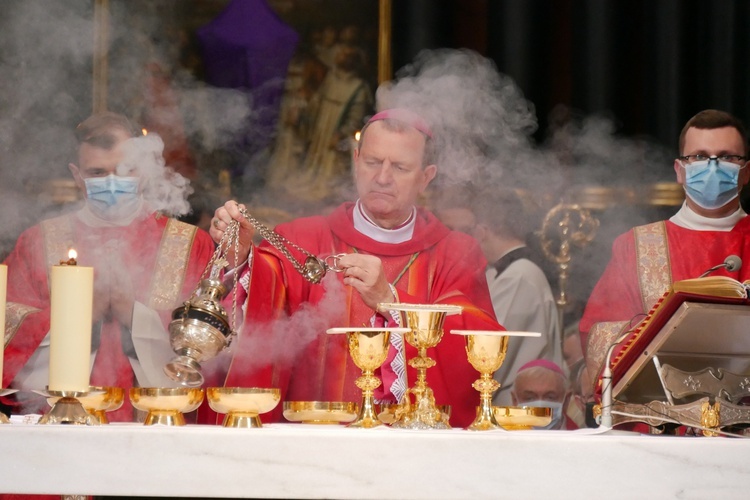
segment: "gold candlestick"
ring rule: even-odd
[[[410,330],[404,335],[407,342],[418,350],[418,356],[408,361],[409,365],[417,370],[417,379],[401,402],[402,410],[396,412],[397,418],[392,427],[415,429],[449,429],[450,426],[436,405],[432,389],[427,385],[426,372],[428,368],[435,366],[436,362],[427,355],[427,349],[437,346],[444,334],[443,325],[446,316],[461,313],[462,307],[455,305],[433,304],[415,304],[386,303],[377,305],[380,311],[400,311],[403,315],[405,326]],[[410,394],[414,395],[415,399],[413,405],[410,400]]]
[[[95,417],[101,425],[110,423],[105,413],[119,409],[122,405],[124,400],[124,392],[123,388],[117,387],[91,387],[89,394],[80,396],[76,398],[87,412]],[[53,407],[61,398],[57,396],[47,397],[48,404]]]
[[[382,425],[375,412],[373,393],[375,389],[381,385],[381,380],[374,376],[374,370],[380,367],[386,359],[390,343],[390,334],[404,334],[411,331],[407,328],[366,328],[334,328],[327,330],[327,334],[347,334],[348,345],[350,354],[354,362],[362,371],[362,376],[357,379],[355,383],[362,391],[362,403],[357,418],[347,426],[363,428],[370,428]]]

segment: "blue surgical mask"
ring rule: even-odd
[[[114,220],[133,213],[140,203],[139,182],[139,177],[124,177],[111,174],[105,177],[94,177],[84,179],[87,195],[87,202],[92,212],[103,219],[108,220]]]
[[[528,407],[543,407],[550,408],[552,412],[552,419],[548,425],[541,427],[534,427],[534,429],[541,430],[559,429],[562,428],[562,410],[563,404],[562,402],[558,402],[542,400],[537,400],[533,401],[520,403],[519,406]]]
[[[722,207],[737,197],[739,192],[738,185],[739,165],[729,162],[720,161],[716,158],[711,158],[706,161],[699,161],[683,165],[686,174],[684,188],[688,196],[699,206],[705,209],[714,209]]]

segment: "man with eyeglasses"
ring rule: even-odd
[[[685,189],[686,199],[680,210],[668,220],[637,227],[617,238],[613,244],[612,257],[590,297],[579,326],[590,373],[598,373],[610,344],[633,326],[638,324],[675,281],[698,277],[733,254],[750,263],[750,245],[743,244],[750,233],[750,219],[740,205],[739,192],[749,181],[747,132],[740,120],[726,112],[715,110],[704,110],[692,117],[685,125],[679,138],[679,155],[673,163],[677,181]],[[711,272],[743,281],[750,277],[750,265],[731,271],[723,267]]]

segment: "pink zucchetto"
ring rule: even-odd
[[[560,374],[564,376],[563,370],[555,363],[551,361],[544,359],[537,359],[526,363],[518,369],[517,373],[520,373],[528,369],[536,367],[541,367]]]
[[[404,108],[391,108],[379,112],[374,115],[368,120],[368,124],[375,121],[389,119],[397,120],[405,123],[431,138],[433,137],[432,131],[425,119],[416,113]]]

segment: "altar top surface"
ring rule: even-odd
[[[581,431],[494,431],[476,432],[461,430],[416,431],[386,428],[367,429],[293,424],[267,425],[259,429],[241,429],[206,426],[169,427],[117,424],[95,427],[9,424],[0,426],[0,436],[9,458],[0,477],[0,492],[137,496],[167,496],[273,498],[449,499],[462,498],[584,498],[594,496],[610,498],[747,498],[750,470],[745,464],[750,452],[750,439],[653,436],[611,431],[602,434],[589,428]]]

